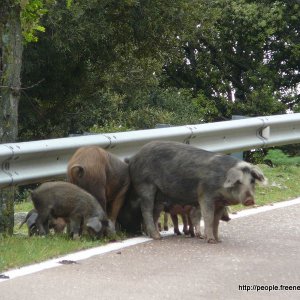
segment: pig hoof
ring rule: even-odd
[[[162,231],[162,227],[160,221],[157,225],[157,227],[158,231]]]
[[[161,239],[161,235],[159,233],[155,233],[150,235],[152,239],[153,238],[154,240],[158,240]]]
[[[206,237],[200,234],[197,234],[194,236],[200,239],[205,239]]]
[[[245,199],[247,200],[243,203],[244,205],[245,206],[251,206],[255,204],[254,200],[250,198],[251,199]]]
[[[79,240],[80,238],[79,234],[74,234],[73,236],[73,240]]]
[[[209,238],[211,239],[207,239],[207,243],[214,244],[218,243],[217,242],[214,238]]]

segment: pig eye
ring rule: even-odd
[[[237,180],[235,184],[237,185],[241,185],[243,183],[239,180]]]
[[[251,184],[255,184],[255,179],[253,177],[250,182]]]

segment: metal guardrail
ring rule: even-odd
[[[300,113],[295,114],[277,115],[265,117],[259,117],[230,121],[155,129],[124,132],[73,137],[29,142],[5,144],[0,144],[0,162],[1,166],[0,175],[0,187],[5,187],[13,185],[20,185],[35,182],[39,182],[51,178],[57,178],[65,176],[68,161],[77,148],[89,145],[97,145],[116,155],[122,159],[131,156],[137,152],[141,146],[152,140],[166,140],[187,143],[207,150],[226,153],[287,144],[300,143]]]

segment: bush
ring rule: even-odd
[[[264,160],[267,161],[271,161],[273,165],[279,166],[282,165],[295,165],[300,166],[300,156],[291,157],[285,154],[282,150],[278,149],[271,149],[273,150],[269,150],[267,155],[265,156]]]

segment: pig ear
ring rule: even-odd
[[[242,182],[243,178],[243,172],[239,169],[235,167],[234,167],[230,169],[229,169],[226,175],[226,177],[225,181],[223,185],[224,188],[228,188],[233,187],[238,181]]]
[[[260,182],[261,184],[266,185],[268,181],[265,177],[262,171],[256,166],[252,166],[251,169],[251,174],[253,177],[254,178]]]
[[[82,166],[78,164],[74,164],[71,168],[71,172],[73,176],[73,177],[78,178],[82,178],[84,174],[85,170],[84,171],[84,167],[82,167]]]
[[[86,225],[89,229],[90,228],[94,230],[94,232],[99,233],[101,231],[102,227],[102,225],[98,218],[90,218],[87,223]]]

